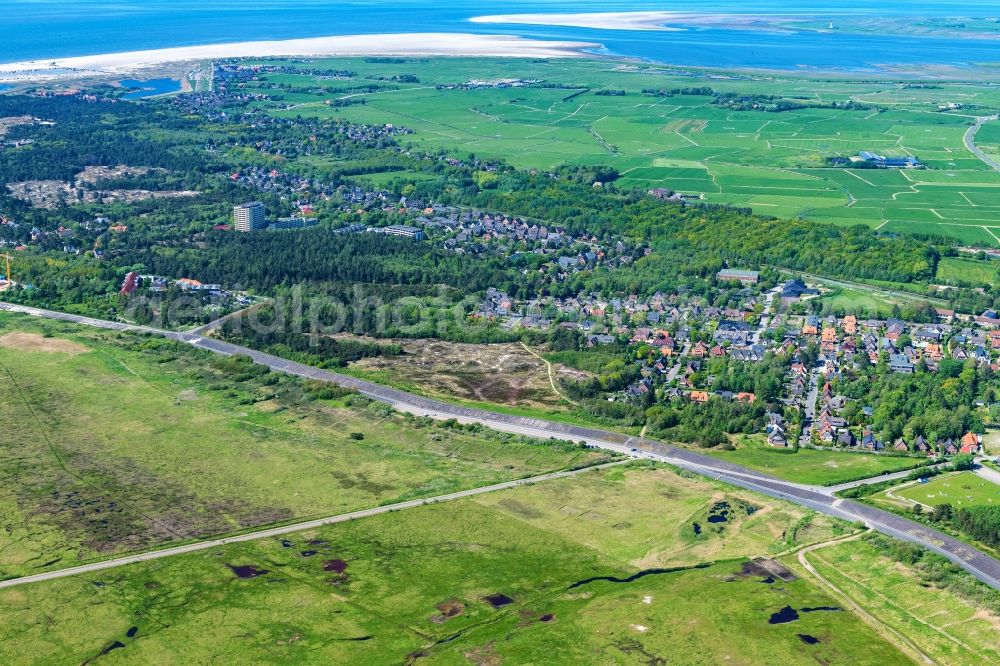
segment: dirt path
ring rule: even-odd
[[[918,648],[915,644],[894,628],[878,619],[862,607],[852,598],[820,574],[816,568],[807,560],[806,555],[811,552],[827,547],[855,540],[863,536],[865,532],[808,546],[798,552],[798,561],[807,571],[844,601],[859,616],[876,631],[892,643],[903,652],[920,658],[926,664],[938,664],[935,660]]]
[[[551,363],[540,355],[531,349],[522,341],[521,344],[525,351],[541,361],[546,365],[550,385],[554,393],[567,402],[574,405],[579,405],[579,403],[570,399],[556,387],[553,367]]]

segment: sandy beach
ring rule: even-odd
[[[338,36],[274,41],[259,41],[182,47],[0,64],[0,83],[52,80],[107,74],[123,74],[166,63],[215,59],[287,56],[481,56],[522,58],[545,57],[581,57],[583,49],[601,47],[596,43],[533,40],[513,36],[452,33],[411,33]]]
[[[624,12],[525,14],[491,15],[471,18],[469,22],[490,24],[546,25],[612,30],[679,31],[686,26],[738,27],[766,26],[776,21],[792,20],[787,17],[695,12],[655,11],[640,11],[636,12]]]

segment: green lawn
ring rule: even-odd
[[[896,495],[929,506],[948,503],[957,508],[974,505],[1000,504],[1000,486],[971,472],[961,472],[961,473],[933,478],[926,483],[913,485],[899,490],[891,491]]]
[[[925,461],[909,457],[901,457],[844,451],[828,451],[812,449],[799,449],[793,452],[787,449],[771,448],[754,437],[740,440],[733,451],[710,449],[702,452],[717,458],[749,467],[791,481],[819,485],[832,485],[860,478],[915,468]]]
[[[315,398],[306,382],[288,376],[231,369],[220,357],[164,340],[95,332],[60,323],[0,314],[0,419],[5,429],[0,445],[0,520],[0,577],[71,565],[86,560],[274,523],[340,513],[423,496],[435,495],[605,459],[606,454],[563,443],[547,442],[402,416],[356,395],[329,401]]]
[[[622,534],[636,553],[643,543],[667,545],[685,522],[671,506],[675,479],[689,483],[667,471],[654,483],[640,488],[629,507],[639,531],[614,524],[605,539],[574,526],[587,517],[541,503],[542,516],[524,516],[540,502],[533,487],[504,491],[495,498],[430,505],[277,539],[240,544],[78,577],[0,591],[0,661],[81,663],[113,647],[101,663],[174,663],[178,662],[386,664],[419,659],[420,663],[659,663],[904,664],[908,661],[849,611],[803,611],[840,604],[807,578],[763,585],[760,573],[748,572],[741,556],[699,567],[674,571],[642,569],[623,562]],[[560,487],[570,499],[600,498],[610,486],[625,486],[615,494],[624,498],[644,469],[585,474]],[[799,610],[799,620],[770,625],[769,618],[787,605]],[[229,566],[254,567],[265,574],[239,579]],[[782,504],[766,498],[752,498],[761,512]],[[512,602],[496,608],[485,598],[502,594]],[[612,512],[598,503],[585,508],[595,514]],[[624,524],[634,520],[628,513],[617,520]],[[820,639],[808,645],[799,635]],[[719,489],[702,481],[708,494]]]

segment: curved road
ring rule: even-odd
[[[995,115],[987,117],[980,117],[976,119],[976,123],[968,129],[964,136],[964,142],[967,149],[979,159],[996,171],[1000,171],[1000,162],[985,153],[975,145],[975,137],[985,122],[996,121],[1000,116]]]
[[[541,438],[554,438],[585,442],[592,446],[675,465],[695,473],[790,502],[852,522],[859,521],[884,534],[918,544],[947,558],[993,588],[1000,591],[1000,561],[954,538],[916,522],[870,506],[834,497],[831,489],[786,481],[737,465],[647,439],[641,439],[614,432],[460,406],[427,398],[370,382],[316,368],[244,347],[187,332],[173,332],[10,304],[0,303],[0,310],[18,312],[106,329],[140,331],[161,336],[224,355],[243,354],[275,371],[336,384],[353,389],[370,398],[393,406],[397,410],[440,419],[455,419],[464,423],[477,422],[497,430]]]

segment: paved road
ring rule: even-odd
[[[49,572],[0,581],[0,589],[115,568],[132,564],[210,549],[228,544],[251,541],[272,537],[280,536],[333,524],[370,517],[394,511],[465,498],[506,489],[573,476],[590,471],[624,464],[631,461],[625,460],[580,469],[546,474],[457,492],[423,499],[413,500],[266,529],[230,537],[198,542]]]
[[[805,446],[811,444],[811,436],[814,418],[815,418],[821,373],[818,366],[809,370],[809,390],[805,399],[803,429],[800,438],[800,445]]]
[[[964,136],[964,142],[967,149],[979,159],[995,170],[1000,171],[1000,162],[985,153],[975,145],[975,137],[985,122],[996,121],[999,117],[995,115],[993,116],[977,118],[976,123],[968,129]]]
[[[774,299],[782,290],[781,284],[766,293],[761,316],[758,326],[752,333],[750,340],[751,344],[759,344],[761,338],[766,332],[772,318],[770,312]]]
[[[0,310],[16,311],[113,330],[141,330],[186,343],[224,355],[243,354],[276,371],[337,384],[354,389],[372,399],[389,404],[398,410],[440,419],[453,418],[464,423],[476,422],[497,430],[541,438],[554,438],[585,442],[592,446],[672,464],[690,471],[773,497],[787,500],[814,510],[850,521],[862,521],[879,532],[921,545],[946,557],[995,589],[1000,590],[1000,562],[950,536],[894,514],[849,500],[836,499],[824,488],[785,481],[741,466],[651,440],[632,437],[609,431],[464,407],[411,394],[384,386],[286,360],[278,357],[210,338],[203,338],[189,333],[165,331],[8,304],[0,303]]]
[[[831,495],[841,491],[864,485],[905,478],[916,470],[911,469],[892,473],[880,475],[836,485],[823,487],[823,491]],[[929,470],[950,463],[938,463],[940,464],[919,468],[922,470]],[[880,455],[878,454],[859,454],[845,453],[845,455]]]
[[[1000,472],[997,471],[989,467],[979,464],[974,471],[977,475],[984,479],[1000,486]]]

